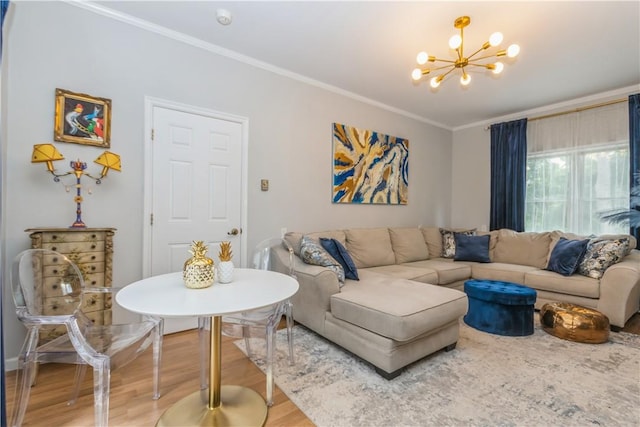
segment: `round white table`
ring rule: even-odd
[[[264,307],[284,301],[296,293],[299,285],[293,277],[272,271],[236,268],[234,274],[234,280],[227,284],[214,283],[214,285],[203,289],[190,289],[184,285],[181,272],[172,273],[150,277],[133,283],[125,287],[116,294],[116,300],[123,308],[137,313],[161,317],[211,317],[210,364],[209,391],[205,397],[200,391],[191,394],[177,402],[164,412],[156,425],[161,426],[182,426],[195,425],[224,426],[229,425],[262,426],[266,420],[267,408],[265,400],[254,390],[239,386],[221,386],[221,316]]]

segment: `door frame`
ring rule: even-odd
[[[196,114],[216,119],[239,123],[241,127],[241,205],[241,212],[240,225],[242,232],[240,236],[242,248],[240,255],[240,266],[244,266],[247,252],[247,223],[248,211],[247,207],[248,163],[248,118],[190,105],[149,96],[145,96],[144,153],[143,222],[143,278],[149,277],[151,273],[152,250],[153,246],[152,237],[152,226],[150,222],[153,203],[153,143],[152,139],[153,119],[153,107],[159,107],[191,114]]]

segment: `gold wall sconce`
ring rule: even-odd
[[[98,186],[107,175],[110,169],[121,171],[121,161],[119,155],[109,151],[104,151],[94,162],[103,167],[98,178],[86,172],[87,164],[78,160],[69,162],[72,169],[65,173],[57,174],[52,162],[64,159],[63,155],[59,152],[53,144],[36,144],[33,148],[31,163],[46,163],[47,171],[53,175],[54,182],[60,182],[60,178],[71,175],[75,175],[76,179],[75,185],[76,193],[74,200],[76,204],[76,219],[70,228],[87,228],[81,217],[82,212],[81,205],[83,200],[82,191],[81,178],[85,176],[95,181]],[[68,192],[71,186],[66,186]]]

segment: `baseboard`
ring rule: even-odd
[[[17,369],[18,364],[18,360],[17,357],[12,357],[14,358],[5,359],[5,367],[4,365],[5,372],[9,371],[13,371]]]

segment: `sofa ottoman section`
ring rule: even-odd
[[[453,289],[401,279],[390,279],[384,276],[375,277],[370,273],[366,285],[351,281],[343,287],[341,292],[331,296],[331,315],[335,322],[346,323],[354,326],[354,330],[361,329],[379,337],[394,349],[390,354],[404,347],[408,352],[411,348],[411,358],[401,366],[395,366],[390,359],[390,365],[386,365],[385,360],[381,361],[378,372],[387,378],[392,378],[400,373],[400,368],[442,348],[453,349],[458,337],[459,320],[467,311],[467,296],[462,292]],[[359,354],[362,349],[352,345],[356,337],[341,342],[340,337],[330,337],[340,345],[368,360],[372,359],[371,355],[364,356]],[[439,346],[435,348],[428,342],[431,334],[440,333],[446,329],[447,342],[437,341]],[[420,345],[406,345],[414,341]],[[395,359],[403,360],[396,355]],[[434,335],[440,340],[440,335]]]
[[[407,341],[426,332],[437,328],[463,316],[467,309],[467,298],[462,292],[447,288],[405,280],[384,278],[383,283],[370,281],[364,286],[356,282],[342,288],[342,292],[331,296],[331,313],[337,318],[397,341]]]

